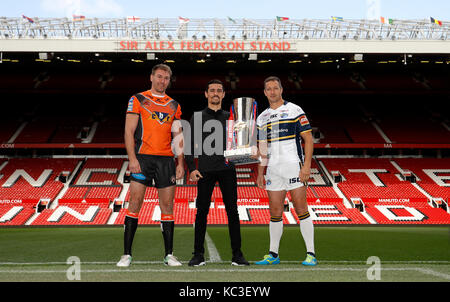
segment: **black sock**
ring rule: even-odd
[[[161,228],[164,241],[165,251],[165,256],[166,256],[173,253],[173,243],[174,225],[174,221],[161,221]]]
[[[124,227],[124,255],[131,255],[132,245],[134,237],[138,224],[138,218],[128,217],[130,216],[125,216]]]
[[[314,257],[316,257],[314,253],[310,252],[307,252],[307,254],[309,254],[313,256]]]
[[[278,254],[274,252],[270,251],[269,253],[272,257],[277,258],[278,256]]]

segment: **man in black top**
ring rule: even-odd
[[[223,99],[225,95],[224,86],[220,80],[212,80],[207,85],[205,95],[208,101],[208,106],[204,110],[194,113],[190,121],[191,129],[191,152],[186,152],[185,159],[190,172],[190,179],[197,182],[198,192],[196,202],[197,211],[195,222],[195,237],[193,258],[189,261],[189,266],[198,266],[205,265],[204,250],[204,245],[208,216],[213,190],[217,181],[221,190],[228,219],[228,225],[232,251],[232,265],[240,266],[249,264],[244,257],[241,251],[241,243],[240,224],[237,206],[237,182],[235,166],[231,163],[227,163],[223,155],[226,144],[226,124],[230,113],[221,109]],[[198,157],[198,169],[195,164],[194,157]]]

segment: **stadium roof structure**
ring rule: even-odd
[[[194,53],[198,52],[247,53],[438,53],[443,54],[450,53],[450,22],[431,23],[430,20],[390,20],[392,24],[386,24],[376,20],[341,20],[291,19],[280,21],[276,19],[266,20],[238,19],[187,19],[179,18],[169,19],[128,17],[111,19],[89,18],[31,18],[23,16],[23,18],[12,18],[0,17],[0,51],[5,52],[131,52],[178,52]]]

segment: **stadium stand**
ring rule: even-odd
[[[105,198],[112,200],[119,197],[123,188],[120,182],[119,176],[125,159],[117,158],[87,158],[80,170],[77,173],[77,177],[72,182],[62,198],[67,199]]]
[[[40,214],[30,225],[103,225],[107,223],[112,211],[107,203],[90,204],[80,203],[67,203],[59,206],[55,209],[45,209]]]
[[[11,138],[23,122],[14,119],[4,117],[2,117],[0,123],[0,143],[8,143]]]
[[[0,226],[13,226],[11,225],[19,226],[23,225],[34,215],[36,211],[35,206],[37,202],[29,203],[24,202],[21,200],[16,201],[12,200],[0,200]]]
[[[339,158],[327,159],[325,158],[321,160],[329,171],[339,171],[343,176],[345,180],[339,183],[338,187],[348,199],[355,198],[360,198],[364,201],[400,200],[413,201],[427,201],[427,197],[409,182],[400,180],[398,176],[399,172],[392,164],[389,159],[383,158]]]
[[[95,134],[93,138],[92,143],[124,143],[123,133],[123,129],[125,124],[125,114],[120,115],[122,116],[117,116],[117,118],[109,118],[105,120],[99,122],[99,125],[95,132]]]
[[[49,120],[45,118],[39,118],[29,122],[14,141],[14,143],[48,143],[52,134],[55,130],[55,126],[54,122]]]
[[[66,158],[60,158],[56,159],[52,158],[11,158],[0,172],[2,176],[0,179],[0,200],[13,200],[34,199],[38,201],[41,199],[47,199],[54,200],[65,185],[58,180],[59,175],[64,171],[74,172],[80,159]]]
[[[364,114],[360,108],[355,104],[350,104],[346,106],[342,106],[341,103],[332,103],[323,108],[316,106],[308,106],[308,102],[306,100],[304,110],[307,114],[313,126],[318,128],[321,134],[319,142],[322,143],[384,143],[386,142],[374,126],[369,118],[364,116]]]
[[[73,117],[69,118],[65,118],[61,120],[56,124],[56,128],[48,142],[53,143],[81,143],[84,138],[82,134],[83,128],[87,127],[88,129],[93,124],[88,118],[78,117]]]
[[[314,164],[314,169],[307,192],[308,206],[316,224],[448,224],[450,220],[448,209],[438,206],[439,202],[448,203],[448,185],[450,166],[448,159],[404,158],[332,158],[319,157]],[[128,197],[128,185],[121,183],[126,166],[126,158],[80,158],[16,158],[0,160],[0,187],[0,225],[117,225],[123,223]],[[256,176],[252,165],[238,168],[245,185],[238,186],[238,204],[242,224],[266,224],[269,218],[267,193],[252,184]],[[177,186],[175,208],[176,224],[192,224],[195,219],[195,207],[196,187],[194,183],[187,183]],[[153,225],[158,223],[160,215],[156,189],[148,188],[145,197],[140,223]],[[226,216],[220,190],[216,187],[213,194],[209,220],[210,224],[226,224]],[[288,202],[283,218],[286,224],[297,224],[298,220],[292,204]],[[56,179],[64,171],[71,171],[71,182],[64,184]],[[417,178],[415,183],[401,178],[404,171],[411,171]],[[336,183],[330,177],[333,171],[340,171],[343,181]],[[358,199],[365,204],[363,208],[344,202],[354,198]],[[46,198],[50,201],[42,208],[38,207],[39,202]],[[120,206],[117,210],[113,204],[122,198]],[[441,198],[433,204],[429,198]]]
[[[450,158],[397,158],[393,160],[403,170],[410,171],[418,178],[416,181],[417,185],[419,186],[434,198],[442,198],[447,201],[450,197]]]
[[[393,203],[389,202],[380,204],[373,203],[367,206],[366,209],[367,213],[376,220],[378,224],[431,224],[449,224],[449,213],[439,208],[434,208],[423,202],[410,202],[406,204]]]
[[[61,54],[62,60],[47,64],[35,62],[35,54],[15,65],[3,62],[0,72],[0,90],[2,94],[2,108],[0,112],[0,141],[2,145],[0,163],[0,225],[122,225],[128,200],[128,184],[122,182],[127,162],[123,144],[123,127],[127,102],[132,94],[148,89],[150,68],[154,63],[174,58],[174,78],[167,93],[182,104],[183,119],[189,120],[193,111],[204,109],[205,103],[203,91],[209,79],[218,78],[225,82],[227,90],[224,106],[227,110],[233,97],[251,96],[257,99],[260,112],[268,106],[262,88],[265,77],[275,74],[282,78],[284,99],[297,103],[304,109],[314,129],[314,137],[318,145],[307,192],[308,204],[316,224],[450,224],[450,213],[447,206],[450,196],[449,185],[450,165],[448,155],[450,141],[448,112],[448,74],[444,64],[396,64],[380,65],[368,53],[363,64],[349,64],[321,63],[325,55],[301,56],[300,64],[290,64],[286,54],[271,57],[273,63],[263,64],[249,60],[241,54],[226,54],[238,60],[238,64],[226,63],[225,54],[209,59],[203,54],[185,54],[159,53],[160,60],[129,64],[135,54],[114,54],[110,64],[101,63],[91,54],[80,54],[80,64],[67,61],[76,54]],[[238,204],[242,224],[267,224],[269,217],[267,192],[256,187],[256,166],[241,166],[238,171]],[[193,224],[195,217],[196,184],[186,177],[176,188],[175,217],[177,224]],[[156,188],[147,188],[140,224],[158,225],[159,213]],[[220,190],[217,186],[214,191],[208,222],[212,224],[227,224]],[[297,224],[298,220],[290,203],[282,219],[287,224]],[[58,179],[63,171],[69,171],[67,182]],[[404,171],[415,177],[415,182],[407,180]],[[401,149],[390,144],[413,144]],[[207,64],[196,63],[197,58],[204,58]],[[406,159],[403,153],[415,155]],[[327,144],[342,144],[338,148]],[[427,144],[439,144],[428,149]],[[352,199],[361,201],[358,205]]]
[[[355,143],[365,144],[402,143],[431,144],[450,144],[450,138],[446,119],[431,112],[424,112],[422,107],[415,109],[408,108],[407,112],[402,113],[407,105],[403,103],[397,109],[390,104],[386,113],[381,111],[379,107],[373,107],[367,103],[359,104],[351,100],[343,107],[340,102],[331,102],[325,107],[320,107],[312,97],[285,97],[298,104],[303,108],[315,130],[316,143],[350,144]],[[23,122],[19,119],[12,121],[4,120],[0,122],[4,126],[0,132],[0,140],[6,144],[16,132],[17,136],[11,143],[86,143],[123,144],[124,107],[128,99],[124,96],[115,101],[114,109],[106,110],[106,101],[98,100],[105,105],[95,106],[78,115],[71,115],[67,114],[60,117],[42,115],[38,112],[33,112],[28,121]],[[183,112],[182,118],[188,120],[193,111],[187,107]],[[260,110],[264,109],[265,103],[261,102]],[[196,106],[202,105],[204,102],[195,102]],[[83,139],[82,131],[87,131]],[[88,133],[91,138],[86,142]]]
[[[447,117],[443,111],[446,108],[444,104],[440,109],[433,107],[433,102],[422,104],[410,104],[407,100],[389,103],[385,101],[378,102],[376,105],[372,103],[364,104],[375,117],[379,126],[392,143],[415,143],[419,144],[436,143],[448,144],[450,140],[449,130],[445,127],[447,121]]]

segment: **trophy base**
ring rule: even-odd
[[[251,157],[251,149],[250,147],[248,148],[242,148],[224,151],[224,157],[235,165],[241,165],[258,163],[261,162],[257,159]]]

